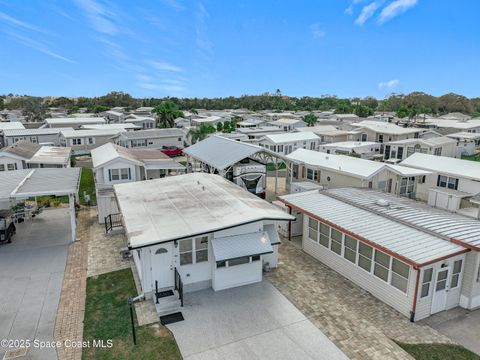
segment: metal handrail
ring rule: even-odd
[[[176,267],[175,267],[174,271],[175,279],[174,283],[175,287],[175,290],[177,290],[179,294],[179,296],[181,303],[182,308],[184,305],[183,283],[181,277]]]
[[[105,218],[105,232],[107,233],[114,229],[114,228],[118,228],[123,226],[122,221],[122,214],[120,213],[114,213],[116,214],[111,214],[106,217]]]

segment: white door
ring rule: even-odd
[[[158,281],[158,289],[173,287],[174,283],[174,272],[172,260],[173,260],[173,250],[172,243],[168,243],[166,244],[162,244],[152,250],[151,258],[152,274],[152,288],[155,289],[155,281]]]
[[[432,301],[431,313],[433,314],[442,311],[446,309],[447,298],[449,287],[449,279],[450,267],[444,267],[437,270],[435,279],[433,296]]]

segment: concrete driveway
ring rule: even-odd
[[[430,326],[439,332],[449,337],[478,355],[480,355],[480,310],[471,311],[459,307],[438,313],[420,322]]]
[[[184,360],[257,359],[316,359],[343,360],[348,358],[316,327],[276,289],[267,280],[260,283],[217,292],[209,290],[185,294],[185,307],[181,310],[186,320],[166,326],[173,332]]]
[[[0,245],[0,339],[33,339],[53,341],[53,331],[57,307],[59,300],[66,262],[70,233],[70,227],[69,214],[67,209],[46,210],[39,216],[33,219],[17,225],[17,232],[11,244]],[[44,350],[29,348],[27,359],[56,359],[56,353],[55,349]],[[7,349],[0,348],[0,359]]]

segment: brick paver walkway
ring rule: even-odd
[[[78,216],[77,231],[77,241],[69,246],[67,262],[60,299],[57,311],[54,333],[55,340],[63,343],[67,340],[72,341],[81,341],[83,338],[83,323],[85,307],[86,286],[88,251],[88,244],[89,240],[92,236],[91,231],[92,225],[96,220],[96,211],[91,208],[81,209]],[[81,360],[82,348],[65,347],[57,348],[57,355],[59,360]]]
[[[275,286],[351,359],[413,359],[390,339],[408,343],[452,343],[451,340],[429,327],[410,322],[407,318],[315,259],[285,240],[280,248],[279,267],[267,274],[266,278]]]

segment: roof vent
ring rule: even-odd
[[[383,207],[388,207],[390,204],[387,200],[383,199],[379,199],[375,201],[376,205]]]

